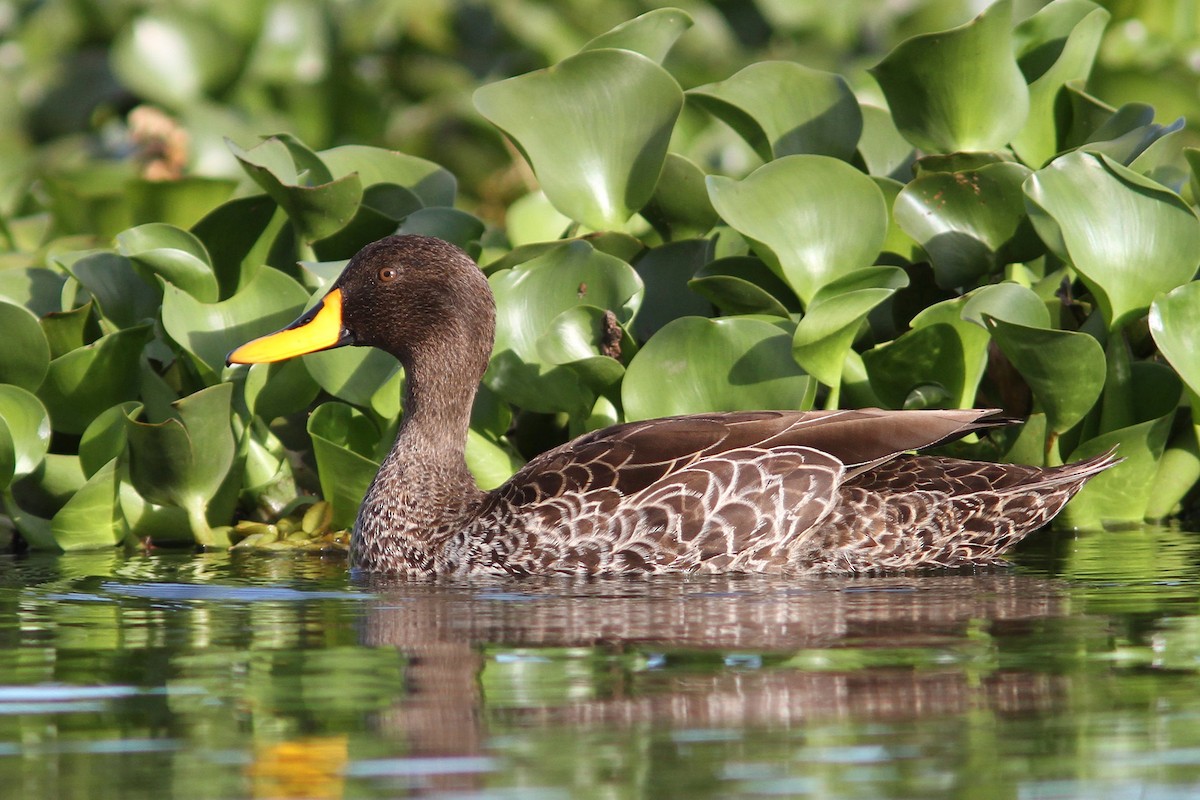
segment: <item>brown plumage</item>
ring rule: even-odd
[[[578,574],[692,572],[850,572],[990,564],[1027,533],[1049,522],[1087,479],[1115,463],[1112,453],[1055,469],[985,463],[906,453],[1005,422],[990,410],[910,411],[857,410],[727,412],[633,422],[590,433],[536,457],[496,491],[480,492],[465,465],[464,450],[472,401],[491,354],[495,320],[494,302],[485,277],[465,254],[445,241],[419,236],[392,236],[367,246],[354,257],[323,301],[289,327],[233,351],[230,362],[256,363],[347,344],[376,346],[396,356],[406,368],[404,415],[395,443],[361,504],[350,547],[355,566],[371,572],[419,574]]]

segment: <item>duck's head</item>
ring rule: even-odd
[[[285,328],[242,345],[227,355],[228,363],[267,363],[346,345],[373,346],[394,354],[407,368],[422,357],[448,363],[447,367],[483,372],[491,352],[495,320],[494,302],[486,278],[464,251],[438,238],[397,234],[365,246],[351,260],[323,299]]]

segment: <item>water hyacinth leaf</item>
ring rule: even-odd
[[[535,344],[542,363],[569,366],[592,391],[598,393],[620,380],[624,373],[624,367],[619,360],[602,352],[606,347],[619,349],[623,331],[607,314],[606,310],[588,305],[568,308],[551,321],[546,332]]]
[[[0,385],[0,417],[5,423],[13,459],[12,477],[20,478],[33,473],[41,464],[49,449],[51,433],[51,425],[48,411],[34,394],[13,385]]]
[[[888,408],[903,408],[911,394],[922,386],[941,386],[947,405],[962,407],[961,398],[973,393],[972,382],[968,378],[968,369],[975,366],[975,373],[982,370],[973,363],[978,359],[968,359],[960,334],[952,324],[942,322],[912,329],[893,341],[864,352],[861,356],[869,377],[871,389]]]
[[[1154,482],[1151,488],[1144,516],[1146,520],[1161,520],[1179,513],[1182,502],[1200,478],[1200,443],[1197,439],[1197,426],[1181,426],[1174,431],[1160,459]]]
[[[1118,447],[1117,454],[1126,461],[1094,477],[1067,506],[1055,522],[1056,526],[1083,529],[1100,529],[1106,524],[1135,523],[1142,522],[1148,509],[1160,459],[1164,451],[1173,415],[1164,416],[1103,434],[1088,441],[1072,452],[1068,460],[1072,462],[1100,454],[1114,447]]]
[[[653,10],[621,24],[593,39],[584,46],[583,50],[620,49],[636,52],[656,62],[661,63],[677,40],[693,23],[692,18],[682,10],[668,7]]]
[[[4,330],[5,342],[4,347],[0,349],[0,384],[12,384],[33,392],[39,387],[49,368],[51,357],[50,345],[36,316],[23,307],[9,302],[0,301],[0,330]]]
[[[1189,141],[1190,132],[1182,126],[1172,126],[1173,129],[1158,138],[1129,164],[1130,169],[1163,186],[1178,194],[1182,192],[1188,184],[1192,174],[1184,154],[1185,146]]]
[[[138,493],[153,504],[174,506],[185,510],[194,536],[199,544],[210,547],[215,541],[207,515],[207,507],[222,488],[233,464],[236,446],[230,419],[233,384],[223,383],[202,390],[178,401],[175,406],[178,416],[157,424],[141,422],[127,415],[127,431],[130,455],[130,477]]]
[[[1035,167],[1041,166],[1059,152],[1066,137],[1063,88],[1069,81],[1085,81],[1090,73],[1105,28],[1110,17],[1109,12],[1088,0],[1060,0],[1046,6],[1016,26],[1014,36],[1018,63],[1029,85],[1029,114],[1025,125],[1011,142],[1013,149],[1024,162]]]
[[[689,98],[734,129],[755,151],[764,162],[787,155],[814,154],[848,160],[854,155],[863,127],[863,117],[856,99],[844,77],[785,61],[766,61],[749,65],[724,81],[697,87],[687,92]]]
[[[394,357],[376,349],[344,347],[337,349],[305,355],[302,360],[307,371],[320,387],[339,400],[361,407],[374,407],[376,398],[389,398],[391,403],[380,408],[381,416],[389,418],[399,414],[400,392],[402,374],[399,364]]]
[[[489,279],[497,304],[497,332],[492,361],[484,382],[503,398],[525,409],[550,413],[561,411],[583,415],[595,400],[573,371],[564,366],[544,363],[537,345],[556,318],[569,308],[586,305],[613,311],[618,323],[629,323],[641,302],[643,290],[640,278],[626,262],[593,249],[587,242],[577,240],[559,246],[523,264],[493,273]]]
[[[1011,0],[999,0],[969,23],[946,31],[915,36],[899,44],[871,71],[885,94],[898,129],[913,145],[928,152],[991,151],[1002,148],[1022,130],[1029,110],[1029,90],[1013,55]]]
[[[116,240],[120,254],[130,259],[150,279],[159,276],[181,288],[202,302],[215,302],[219,296],[217,281],[202,243],[189,232],[162,223],[151,223],[127,230],[117,235]]]
[[[80,435],[96,417],[111,406],[137,398],[141,353],[152,331],[147,325],[114,332],[51,361],[46,377],[36,393],[49,411],[55,431]]]
[[[93,301],[89,300],[87,303],[67,311],[54,312],[43,317],[40,321],[40,328],[49,346],[51,358],[57,358],[83,346],[100,334],[92,315]]]
[[[1166,294],[1156,298],[1151,306],[1149,317],[1150,331],[1159,350],[1194,395],[1200,396],[1200,343],[1195,332],[1200,331],[1200,282],[1193,281],[1180,286]]]
[[[127,441],[127,418],[141,413],[143,405],[135,401],[128,401],[106,409],[93,420],[81,436],[78,453],[83,474],[90,478],[106,464],[124,453]]]
[[[116,457],[95,471],[81,488],[72,495],[50,521],[50,532],[55,544],[62,550],[67,552],[109,548],[121,542],[124,536],[125,527],[119,501],[119,476]]]
[[[508,240],[514,250],[524,245],[561,239],[563,235],[573,224],[571,220],[556,209],[541,191],[533,191],[517,200],[509,206],[505,219],[505,229]]]
[[[61,310],[61,297],[66,277],[60,272],[51,269],[39,267],[0,270],[0,297],[27,308],[39,317]]]
[[[260,35],[250,52],[246,69],[249,73],[265,83],[284,85],[312,85],[324,78],[329,70],[329,46],[326,34],[326,26],[321,5],[311,0],[275,0],[266,6]]]
[[[314,185],[299,182],[306,179],[311,170],[305,170],[293,160],[293,154],[286,143],[276,137],[265,141],[249,151],[243,150],[230,141],[229,146],[247,174],[284,210],[301,239],[310,244],[333,235],[351,221],[363,198],[363,185],[359,175],[355,173]]]
[[[740,181],[718,176],[709,176],[707,182],[712,203],[725,222],[754,243],[757,254],[784,278],[805,304],[822,286],[851,271],[873,264],[883,245],[888,225],[888,213],[881,191],[871,178],[844,162],[824,156],[795,155],[770,162]]]
[[[799,311],[799,302],[791,288],[760,260],[746,256],[732,256],[712,261],[700,268],[688,285],[690,289],[707,298],[727,315],[760,314],[788,318],[791,311]]]
[[[284,222],[284,217],[274,200],[265,195],[252,195],[231,200],[213,209],[193,226],[192,232],[204,246],[211,259],[212,269],[218,283],[220,299],[228,298],[252,279],[260,266],[265,263],[271,242]]]
[[[1031,175],[1025,185],[1031,219],[1049,247],[1060,249],[1056,254],[1073,265],[1095,297],[1110,328],[1115,330],[1146,311],[1156,296],[1192,280],[1200,263],[1200,219],[1178,195],[1101,155],[1074,151]]]
[[[226,355],[234,348],[252,339],[280,328],[294,320],[299,314],[308,298],[308,293],[290,277],[269,267],[262,267],[249,284],[231,298],[215,303],[203,303],[181,289],[169,284],[163,284],[163,326],[170,337],[196,359],[212,382],[224,369]]]
[[[915,151],[912,145],[904,138],[896,127],[889,110],[866,104],[859,106],[862,116],[862,133],[857,146],[858,153],[872,176],[889,178],[906,181],[912,177],[911,167],[915,159]]]
[[[672,320],[684,316],[711,316],[713,306],[706,297],[689,289],[689,281],[708,260],[709,244],[703,240],[689,240],[668,243],[647,251],[634,265],[645,286],[645,295],[633,329],[640,340],[647,340],[656,331]]]
[[[467,465],[480,489],[489,490],[501,485],[524,465],[524,461],[513,449],[480,433],[473,429],[468,429],[465,456]]]
[[[6,490],[15,476],[17,458],[16,445],[11,431],[3,416],[0,416],[0,492]]]
[[[969,171],[925,173],[905,186],[896,199],[894,210],[896,223],[928,253],[939,287],[946,288],[970,286],[1007,263],[1030,260],[1040,254],[1041,245],[1027,220],[1022,184],[1031,172],[1019,164],[1007,162],[993,164]]]
[[[1010,323],[1035,328],[1050,328],[1050,314],[1044,301],[1032,290],[1017,283],[1003,282],[982,287],[966,295],[959,314],[963,321],[972,323],[982,328],[988,327],[984,319],[985,315]]]
[[[1075,427],[1094,406],[1104,388],[1106,366],[1104,350],[1094,338],[1084,333],[1031,327],[989,317],[985,318],[995,341],[1029,386],[1046,417],[1049,430],[1056,435]]]
[[[333,235],[313,244],[314,254],[322,261],[349,259],[366,242],[373,241],[395,233],[403,218],[422,209],[421,200],[408,189],[392,184],[375,184],[364,191],[363,201],[348,224]]]
[[[239,53],[209,21],[200,16],[182,11],[163,9],[135,16],[117,37],[112,47],[112,66],[123,84],[139,96],[176,109],[202,99],[207,92],[223,84],[239,67]]]
[[[424,207],[450,207],[454,205],[458,183],[453,174],[434,162],[397,151],[362,145],[346,145],[318,152],[320,159],[328,168],[333,178],[343,178],[351,174],[357,174],[364,188],[381,184],[391,184],[405,188],[416,196]]]
[[[481,114],[511,137],[529,160],[545,194],[559,211],[597,231],[618,228],[649,201],[658,182],[672,129],[682,107],[683,95],[675,79],[654,61],[629,50],[593,50],[580,53],[548,68],[484,86],[474,93],[474,104]],[[550,125],[529,109],[554,108],[556,124]]]
[[[307,428],[312,441],[323,498],[330,503],[333,510],[333,527],[339,529],[352,527],[359,506],[379,467],[378,463],[363,453],[371,452],[379,438],[379,432],[363,413],[343,403],[327,402],[318,407],[309,418]]]
[[[120,509],[128,531],[129,540],[150,542],[156,545],[169,544],[194,544],[194,540],[190,527],[187,513],[182,509],[172,506],[156,505],[145,500],[128,480],[121,480],[118,490]]]
[[[407,216],[396,232],[400,234],[412,234],[436,237],[455,244],[473,257],[477,257],[481,249],[480,240],[485,230],[485,224],[476,217],[464,211],[452,208],[439,208],[420,209]]]
[[[816,393],[816,381],[801,370],[792,357],[792,331],[759,319],[736,317],[713,319],[687,317],[672,321],[647,342],[629,364],[622,386],[622,399],[627,419],[634,420],[707,411],[810,408]]]
[[[208,177],[196,175],[185,175],[176,179],[166,180],[135,178],[125,183],[123,189],[130,201],[132,220],[137,221],[152,220],[186,228],[195,224],[210,211],[230,198],[239,183],[229,178]]]
[[[70,273],[92,296],[99,308],[100,315],[118,328],[130,328],[157,318],[161,304],[161,292],[156,281],[152,283],[135,270],[130,259],[117,254],[100,252],[88,255],[76,261],[67,268]]]
[[[253,414],[269,422],[274,419],[304,410],[314,400],[320,388],[311,376],[303,361],[299,359],[291,359],[277,363],[251,365],[245,377],[244,394],[247,406]]]
[[[840,384],[843,362],[868,312],[892,295],[895,290],[884,288],[865,288],[837,294],[822,302],[814,302],[807,313],[798,323],[793,340],[793,355],[797,363],[806,371],[827,386],[836,387]]]
[[[689,160],[675,153],[668,153],[654,193],[648,205],[642,209],[642,216],[669,242],[705,236],[718,221],[718,216],[708,196],[704,172]]]

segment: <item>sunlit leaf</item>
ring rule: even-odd
[[[473,429],[468,429],[465,454],[467,465],[480,489],[489,490],[502,484],[524,464],[524,460],[509,446],[491,439]]]
[[[1083,81],[1089,76],[1110,13],[1088,0],[1059,0],[1048,5],[1016,26],[1014,34],[1018,63],[1029,84],[1029,114],[1025,126],[1012,140],[1012,147],[1024,162],[1036,168],[1045,163],[1059,151],[1066,132],[1063,128],[1067,118],[1062,109],[1064,85],[1069,81]]]
[[[99,307],[100,314],[118,328],[129,328],[157,319],[162,301],[161,292],[157,283],[135,270],[130,259],[117,254],[101,252],[88,255],[74,262],[68,268],[71,275],[88,290]]]
[[[764,161],[795,154],[814,154],[849,160],[854,154],[863,126],[863,118],[856,99],[845,79],[839,75],[813,69],[789,61],[765,61],[749,65],[728,79],[688,90],[688,97],[736,130]]]
[[[484,116],[514,139],[529,160],[547,197],[564,214],[597,230],[619,228],[650,199],[658,180],[672,128],[682,106],[683,94],[672,76],[651,59],[628,50],[588,50],[551,67],[484,86],[474,93],[475,106]],[[554,108],[554,124],[529,113],[529,109]]]
[[[798,296],[806,303],[825,284],[849,272],[873,264],[886,236],[888,217],[882,193],[872,179],[843,162],[826,156],[800,155],[781,158],[763,166],[741,181],[713,175],[706,179],[714,206],[729,225],[755,243],[757,254],[787,280]]]
[[[1156,298],[1151,307],[1149,317],[1150,330],[1161,353],[1176,371],[1194,395],[1200,396],[1200,338],[1197,334],[1200,329],[1200,282],[1192,281]]]
[[[1042,239],[1075,267],[1098,301],[1108,325],[1115,330],[1146,311],[1157,294],[1170,291],[1193,278],[1200,263],[1200,219],[1179,196],[1101,155],[1077,152],[1061,157],[1029,177],[1025,185],[1031,217]]]
[[[719,410],[798,409],[811,407],[817,383],[797,366],[792,357],[792,337],[790,331],[760,319],[731,317],[714,320],[687,316],[669,323],[641,348],[628,367],[622,386],[622,400],[628,420]]]
[[[333,527],[346,528],[352,526],[360,504],[380,464],[363,453],[372,449],[380,435],[368,418],[356,409],[342,403],[328,402],[318,407],[309,418],[307,428],[312,440],[323,497],[333,508]]]
[[[974,20],[951,30],[914,36],[897,46],[871,71],[885,93],[897,127],[913,145],[930,152],[989,151],[1003,147],[1022,130],[1029,110],[1029,91],[1012,52],[1012,0],[999,0]]]
[[[49,343],[36,316],[21,306],[8,302],[0,301],[0,328],[4,333],[4,344],[0,351],[0,384],[12,384],[27,390],[36,391],[48,371],[51,355]]]
[[[593,39],[584,46],[583,50],[622,49],[639,53],[652,60],[661,63],[679,36],[692,26],[693,20],[688,14],[678,8],[658,8],[621,24]]]
[[[216,276],[209,262],[209,256],[200,240],[187,231],[165,224],[151,223],[126,230],[116,237],[119,252],[148,273],[147,277],[160,276],[187,292],[201,302],[215,302],[219,296]]]
[[[115,457],[95,471],[86,482],[51,519],[50,531],[56,545],[65,552],[106,548],[119,544],[124,535],[124,523],[119,502],[119,476]]]
[[[909,183],[898,195],[894,208],[897,224],[928,252],[939,287],[947,288],[970,286],[1007,263],[1030,260],[1040,254],[1041,244],[1033,232],[1026,215],[1022,183],[1030,173],[1024,166],[1009,162],[989,165],[971,171],[926,173]]]
[[[81,436],[78,452],[83,473],[90,478],[106,464],[124,453],[127,441],[127,417],[140,413],[142,405],[134,401],[128,401],[108,408],[94,419]]]
[[[137,398],[141,353],[152,330],[143,326],[119,331],[103,337],[90,344],[51,361],[47,375],[37,394],[49,411],[56,431],[80,435],[94,419],[112,405]]]
[[[1093,408],[1103,389],[1106,375],[1104,350],[1092,336],[1077,332],[1030,327],[987,317],[993,338],[1029,386],[1046,417],[1049,430],[1057,434],[1067,431],[1080,421]]]
[[[709,232],[718,220],[718,216],[709,198],[705,183],[705,174],[699,167],[678,154],[668,153],[664,162],[663,169],[651,200],[641,213],[667,240],[674,241],[703,236]]]
[[[221,84],[238,66],[239,54],[212,24],[201,16],[165,8],[135,15],[113,44],[112,64],[124,84],[140,96],[171,106],[179,107],[199,99],[208,91]]]
[[[746,256],[732,256],[710,262],[697,271],[688,285],[695,292],[706,297],[726,314],[764,314],[787,318],[790,312],[799,310],[799,303],[792,289],[760,260]]]

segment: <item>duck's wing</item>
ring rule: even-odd
[[[898,411],[866,409],[810,412],[784,411],[730,412],[662,418],[608,427],[585,435],[533,459],[492,494],[495,500],[516,507],[534,506],[563,496],[614,490],[620,496],[632,495],[699,461],[735,451],[745,454],[761,453],[778,448],[807,448],[831,455],[853,475],[904,452],[931,446],[983,428],[1009,423],[994,410]]]

